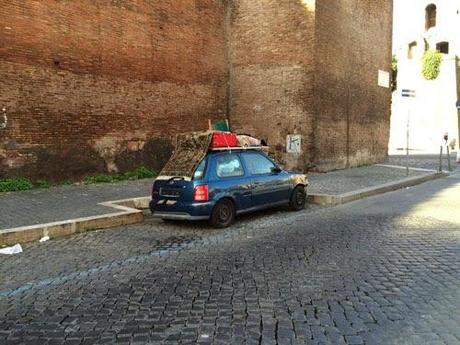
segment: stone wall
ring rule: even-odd
[[[0,29],[0,106],[7,108],[8,122],[7,129],[0,129],[0,177],[22,175],[38,178],[60,179],[77,177],[98,171],[123,171],[144,164],[159,170],[168,158],[171,151],[171,135],[184,130],[207,129],[207,118],[225,118],[226,79],[224,17],[225,7],[221,1],[205,0],[172,2],[152,1],[68,1],[45,0],[41,1],[3,1],[0,5],[2,24]]]

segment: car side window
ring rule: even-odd
[[[206,156],[200,163],[196,169],[194,173],[193,178],[194,180],[198,180],[203,178],[205,173],[206,164],[207,158],[206,160]]]
[[[216,173],[219,178],[235,177],[244,175],[244,171],[238,155],[229,153],[227,154],[223,154],[218,156],[216,162]]]
[[[248,153],[243,153],[243,157],[245,164],[249,171],[252,175],[256,175],[269,174],[273,172],[273,168],[275,168],[275,164],[263,155],[259,153],[253,152],[252,153],[246,152]]]

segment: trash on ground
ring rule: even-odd
[[[41,242],[45,242],[51,239],[50,238],[49,236],[45,236],[43,237],[38,241]]]
[[[20,244],[16,244],[16,245],[9,247],[7,247],[0,249],[0,254],[10,255],[15,254],[17,254],[23,252],[22,248]]]

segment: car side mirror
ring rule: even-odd
[[[278,174],[282,172],[282,168],[281,170],[280,168],[276,166],[271,168],[271,172],[274,174]]]

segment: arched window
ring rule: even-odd
[[[407,54],[408,59],[413,59],[416,47],[417,47],[417,42],[413,41],[415,42],[410,43],[408,47],[408,56]]]
[[[449,54],[449,42],[440,42],[436,44],[436,50],[437,50],[441,53],[445,54]]]
[[[432,4],[431,4],[426,7],[426,15],[425,26],[426,30],[430,29],[431,27],[435,27],[436,25],[437,10],[436,5]]]

